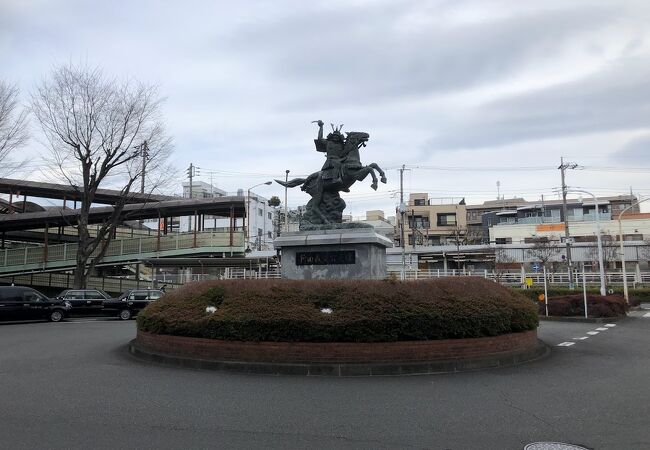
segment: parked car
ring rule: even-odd
[[[125,292],[116,299],[108,300],[104,300],[104,305],[105,313],[111,315],[116,315],[123,320],[128,320],[135,316],[138,312],[146,307],[150,303],[162,297],[165,293],[158,289],[133,289]]]
[[[103,315],[104,303],[107,300],[112,300],[111,296],[99,289],[67,289],[62,291],[57,298],[69,302],[72,306],[70,314],[77,316],[83,315],[88,316],[94,316]]]
[[[36,290],[28,287],[16,286],[0,286],[0,320],[11,320],[44,319],[54,322],[59,322],[68,316],[72,307],[70,303],[64,300],[49,298]]]

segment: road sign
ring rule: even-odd
[[[539,272],[541,270],[541,266],[539,264],[535,263],[532,267],[533,271],[535,272]]]
[[[531,287],[533,284],[533,279],[531,278],[525,278],[525,284],[529,287]]]

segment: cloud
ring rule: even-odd
[[[314,10],[304,11],[237,33],[229,43],[231,48],[249,60],[265,61],[260,75],[287,81],[295,86],[298,94],[286,101],[290,106],[299,108],[313,101],[329,104],[361,105],[394,98],[417,97],[443,92],[455,91],[501,79],[516,71],[530,60],[558,52],[570,37],[585,31],[601,28],[617,14],[615,10],[603,7],[549,10],[535,13],[507,16],[481,22],[462,23],[451,26],[423,14],[424,25],[409,27],[404,24],[407,18],[417,14],[421,6],[420,2],[386,4],[370,9],[366,7],[347,8],[345,14],[338,10]]]
[[[650,163],[650,134],[646,134],[636,137],[631,140],[618,151],[610,156],[613,162],[638,165],[639,164],[646,164]]]
[[[643,57],[635,60],[619,60],[611,64],[607,69],[581,79],[494,101],[481,105],[469,114],[451,122],[426,144],[427,150],[474,148],[504,145],[526,141],[619,130],[631,130],[648,127],[650,114],[650,57]]]

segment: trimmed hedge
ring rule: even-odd
[[[650,302],[650,288],[644,288],[632,289],[630,286],[629,291],[630,305],[637,306],[642,302]],[[566,288],[561,288],[553,287],[548,289],[548,293],[549,299],[561,296],[582,294],[582,288],[581,286],[573,290]],[[537,301],[539,295],[545,293],[543,288],[536,287],[531,289],[512,288],[514,289],[527,297]],[[587,287],[587,294],[599,295],[599,287]],[[613,288],[607,288],[613,290],[613,295],[623,295],[623,288],[618,286]]]
[[[617,295],[600,296],[600,295],[587,294],[587,302],[588,316],[593,318],[604,317],[616,317],[625,316],[627,307],[624,297]],[[548,309],[550,316],[573,316],[584,317],[584,298],[582,294],[576,294],[553,297],[549,294]],[[545,314],[545,301],[538,301],[538,310],[540,315]]]
[[[536,329],[538,322],[536,306],[524,297],[510,289],[485,279],[471,277],[451,278],[403,282],[375,280],[352,281],[235,280],[192,283],[172,292],[146,308],[137,317],[138,328],[143,331],[160,334],[242,341],[334,342],[391,342],[396,341],[483,337]],[[321,313],[321,308],[332,308],[332,314]],[[213,313],[206,312],[208,305],[218,309]]]

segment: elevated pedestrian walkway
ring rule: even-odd
[[[104,257],[97,265],[130,264],[153,258],[178,257],[195,255],[240,256],[244,254],[244,232],[225,232],[203,231],[197,232],[176,234],[113,240],[109,245]],[[18,275],[39,272],[48,272],[75,269],[78,243],[66,243],[57,245],[39,246],[0,250],[0,276]],[[98,249],[93,256],[99,253]]]

